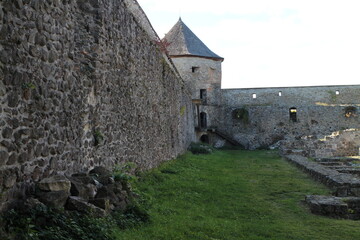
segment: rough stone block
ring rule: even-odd
[[[62,191],[52,191],[48,192],[42,191],[37,191],[36,194],[37,198],[43,203],[48,206],[56,208],[63,208],[69,196],[70,195],[68,191],[63,191],[65,190]]]
[[[106,211],[106,212],[110,212],[111,208],[111,207],[109,199],[103,198],[101,199],[93,199],[89,200],[89,204],[90,203]]]
[[[106,211],[94,205],[87,202],[83,199],[79,197],[71,196],[70,196],[65,206],[67,210],[73,210],[84,213],[90,214],[97,217],[102,217],[106,215]]]
[[[46,178],[40,181],[37,185],[40,190],[45,191],[61,191],[70,192],[71,184],[70,180],[65,177],[65,176],[60,175],[56,175],[48,178]]]
[[[312,213],[331,217],[338,218],[352,219],[356,220],[360,218],[360,198],[354,197],[343,197],[325,196],[313,195],[309,195],[305,197],[306,204],[308,204]]]

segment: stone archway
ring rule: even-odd
[[[206,134],[205,134],[200,137],[200,141],[203,143],[205,143],[209,144],[210,143],[209,138],[210,137]]]

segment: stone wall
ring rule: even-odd
[[[264,89],[225,89],[221,90],[222,96],[220,106],[221,110],[220,121],[218,127],[221,131],[225,132],[247,148],[252,149],[269,146],[280,140],[289,138],[292,139],[311,135],[317,138],[322,137],[336,131],[352,128],[358,128],[360,124],[359,112],[360,100],[360,86],[334,86],[330,87],[323,87]],[[248,119],[245,121],[233,117],[233,112],[238,109],[245,109],[248,113]],[[294,107],[297,109],[296,116],[296,122],[291,120],[289,110]],[[346,113],[349,108],[354,110],[354,114],[346,117]],[[253,98],[253,94],[256,94],[256,98]],[[335,91],[339,92],[338,96]]]
[[[155,43],[127,8],[124,1],[108,0],[75,1],[43,0],[5,0],[0,2],[0,131],[0,193],[15,186],[17,182],[31,182],[56,173],[68,173],[88,170],[97,164],[108,167],[127,161],[135,162],[142,169],[148,169],[183,152],[194,137],[192,107],[190,95],[183,82],[172,69]]]

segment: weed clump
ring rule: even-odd
[[[104,218],[96,218],[89,215],[84,215],[77,212],[68,212],[58,209],[53,209],[41,204],[36,206],[33,208],[16,208],[4,213],[2,217],[5,230],[9,235],[9,239],[30,240],[85,240],[92,239],[107,240],[112,239],[112,232],[111,228],[115,226],[113,218],[111,216]]]
[[[50,208],[42,204],[32,208],[17,208],[7,211],[0,217],[3,225],[3,230],[0,236],[5,240],[9,239],[30,240],[107,240],[114,239],[114,229],[118,228],[123,229],[139,226],[151,220],[146,207],[141,206],[136,200],[123,211],[118,210],[105,217],[96,217],[86,214],[81,214],[75,211],[65,211],[61,209],[56,209]]]

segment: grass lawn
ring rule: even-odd
[[[235,239],[258,240],[262,239],[287,240],[293,239],[302,240],[324,239],[329,240],[350,240],[360,239],[360,222],[347,220],[337,220],[311,214],[302,202],[306,194],[329,194],[329,190],[323,186],[313,181],[305,174],[281,158],[273,151],[218,151],[210,155],[194,155],[189,153],[173,161],[166,163],[159,168],[150,172],[137,184],[137,188],[149,196],[152,204],[150,208],[151,222],[137,228],[117,232],[118,239],[126,239],[133,240],[148,239],[161,240],[192,239],[196,240]]]

